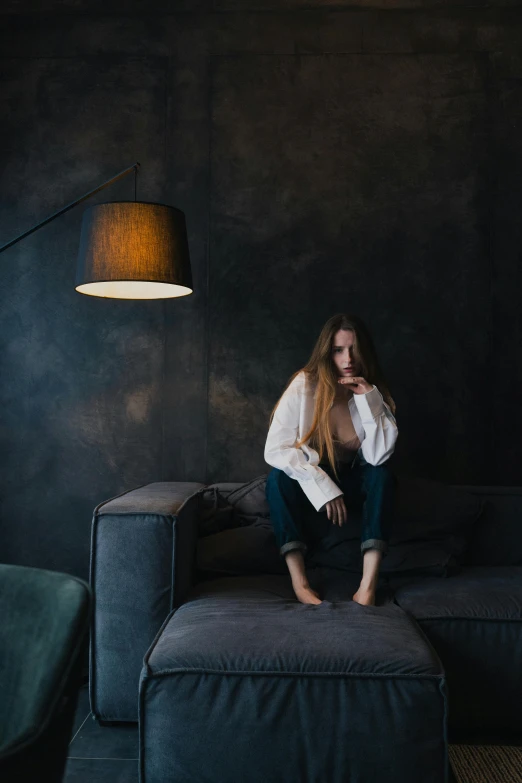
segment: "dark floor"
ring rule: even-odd
[[[85,684],[80,691],[64,779],[64,783],[138,783],[138,725],[117,725],[103,728],[91,717],[88,694],[88,689]],[[457,783],[452,772],[448,783]]]
[[[138,783],[138,725],[117,725],[103,728],[91,717],[88,693],[88,688],[85,684],[80,691],[64,779],[64,783]]]

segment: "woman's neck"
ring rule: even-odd
[[[346,400],[349,399],[353,396],[353,390],[345,385],[343,384],[338,384],[339,387],[336,392],[336,399]]]

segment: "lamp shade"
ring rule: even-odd
[[[193,292],[191,269],[184,212],[171,206],[155,203],[129,201],[100,203],[87,208],[83,215],[75,287],[78,292],[99,297],[129,299],[159,299],[185,296]]]

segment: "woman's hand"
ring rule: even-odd
[[[345,505],[343,496],[339,496],[327,502],[325,506],[327,513],[328,519],[340,526],[347,521],[347,509]]]
[[[349,386],[352,390],[354,394],[363,394],[367,393],[373,389],[373,384],[369,384],[363,377],[357,376],[348,376],[346,377],[339,378],[338,382],[341,384],[345,384]]]

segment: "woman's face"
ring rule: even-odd
[[[332,358],[337,370],[339,377],[344,377],[357,375],[358,367],[353,354],[354,334],[352,330],[348,330],[340,329],[334,336],[332,351]]]

